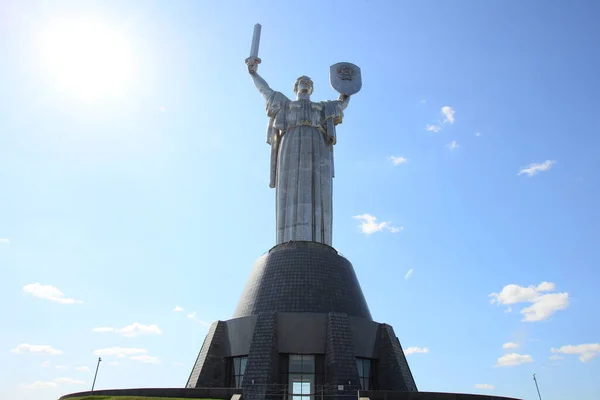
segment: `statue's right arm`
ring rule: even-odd
[[[259,74],[255,72],[255,73],[251,74],[251,76],[253,80],[256,87],[263,96],[266,102],[274,92],[274,90],[270,88],[268,84]]]

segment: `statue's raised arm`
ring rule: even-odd
[[[257,73],[258,66],[261,62],[261,60],[258,56],[259,44],[260,44],[261,24],[256,24],[254,28],[251,49],[249,57],[245,61],[249,73],[253,79],[255,85],[264,98],[268,100],[274,92],[263,78]]]
[[[256,87],[262,95],[264,97],[265,101],[269,99],[274,92],[274,90],[270,88],[267,82],[258,74],[256,70],[257,64],[254,64],[254,66],[248,65],[248,69]],[[251,71],[251,68],[254,68],[254,72]]]

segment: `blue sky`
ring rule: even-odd
[[[336,99],[337,94],[328,84],[329,65],[346,60],[361,66],[364,86],[352,99],[337,134],[333,245],[352,261],[375,320],[392,324],[404,347],[420,391],[488,393],[536,400],[532,373],[537,373],[543,398],[593,400],[600,394],[600,325],[597,309],[600,164],[598,50],[600,3],[593,1],[341,1],[293,3],[264,1],[133,1],[39,2],[23,1],[0,4],[0,269],[0,308],[3,320],[0,336],[0,398],[48,400],[90,387],[98,354],[103,356],[96,388],[183,387],[211,321],[230,318],[254,260],[274,244],[274,191],[268,187],[269,148],[265,143],[265,107],[244,67],[255,22],[263,24],[259,73],[276,89],[292,97],[293,80],[304,73],[315,80],[314,100]]]

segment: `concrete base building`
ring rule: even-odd
[[[187,383],[187,388],[216,387],[242,387],[245,399],[283,398],[288,395],[298,400],[309,400],[311,395],[342,397],[356,397],[358,390],[378,390],[416,392],[417,388],[398,338],[390,325],[373,321],[352,265],[332,247],[317,242],[287,242],[276,246],[256,261],[232,319],[214,322],[209,330]]]

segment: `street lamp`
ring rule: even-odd
[[[101,357],[99,357],[98,360],[96,369],[94,378],[93,383],[91,390],[93,393],[94,389],[94,388],[99,367],[100,362],[102,361]]]
[[[533,375],[533,379],[535,383],[539,399],[542,400],[537,381],[535,374],[536,376],[535,372]]]

